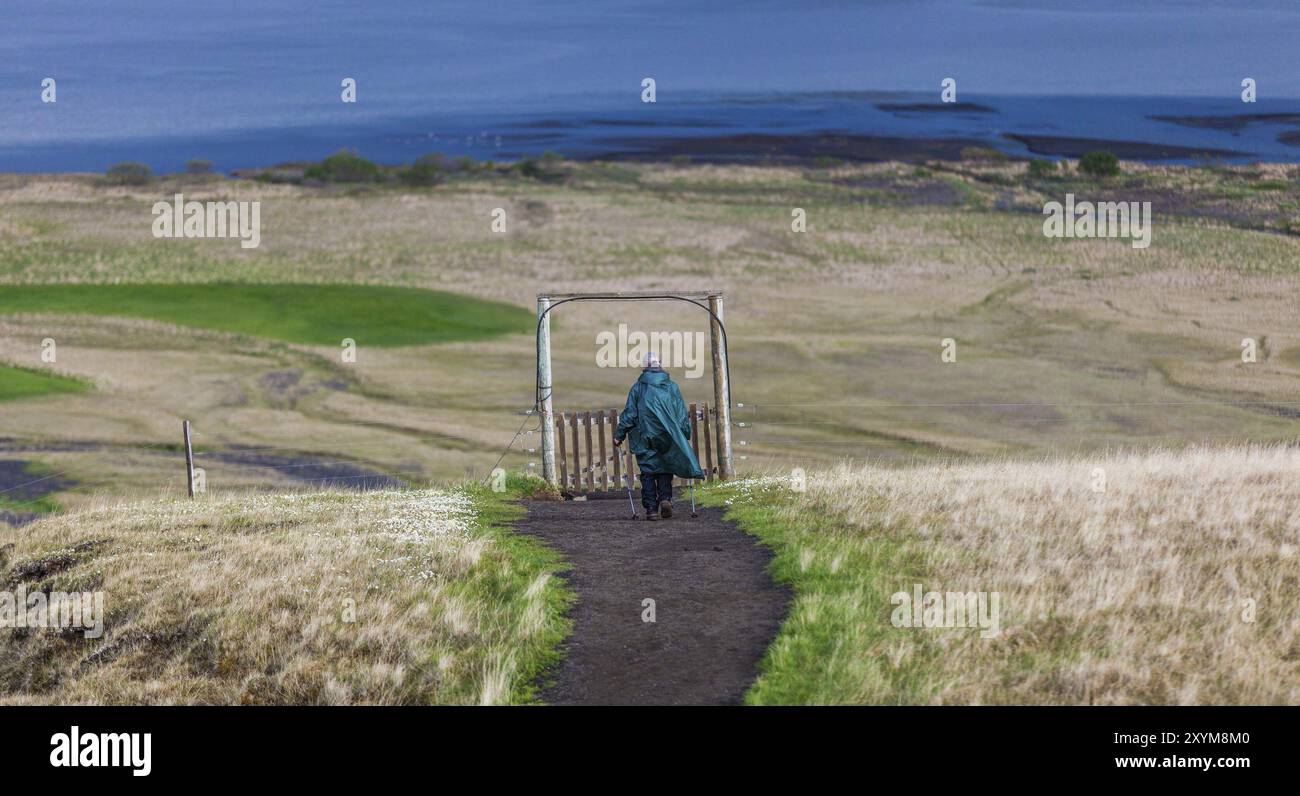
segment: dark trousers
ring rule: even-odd
[[[670,501],[672,497],[672,487],[673,475],[669,473],[658,473],[654,474],[640,473],[642,488],[642,505],[648,513],[658,513],[660,501]]]

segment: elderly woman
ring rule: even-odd
[[[672,476],[695,479],[704,477],[689,442],[691,433],[690,419],[679,388],[662,368],[657,353],[647,353],[644,358],[642,374],[631,388],[614,437],[614,445],[620,445],[625,437],[629,440],[629,449],[637,458],[642,487],[642,501],[648,520],[672,517]]]

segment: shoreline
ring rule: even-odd
[[[1076,158],[1092,151],[1109,151],[1120,159],[1146,162],[1189,161],[1210,158],[1241,160],[1251,158],[1251,153],[1207,147],[1196,147],[1135,141],[1064,136],[1032,135],[1013,133],[1004,133],[1003,138],[1021,143],[1033,154],[1072,158]]]
[[[961,160],[963,149],[990,149],[984,141],[971,138],[933,138],[853,135],[846,133],[827,132],[799,135],[749,134],[672,138],[629,138],[607,139],[607,143],[627,148],[623,151],[590,158],[615,162],[626,161],[645,163],[673,163],[675,159],[689,158],[691,162],[712,163],[795,165],[814,164],[825,159],[862,163],[898,162],[915,163],[931,160]],[[1006,155],[1010,159],[1018,159],[1013,155]]]
[[[829,131],[816,133],[783,135],[754,133],[712,136],[624,137],[601,139],[612,149],[596,153],[558,152],[562,159],[580,163],[634,163],[646,165],[680,166],[685,164],[818,167],[841,164],[922,163],[929,161],[958,162],[971,159],[996,159],[1020,163],[1036,159],[1074,160],[1091,151],[1107,151],[1121,160],[1149,165],[1197,166],[1208,160],[1238,166],[1261,165],[1295,165],[1294,161],[1257,157],[1245,151],[1114,139],[1004,133],[1001,138],[1021,145],[1025,151],[1012,151],[992,146],[984,139],[962,137],[901,137]],[[300,159],[220,170],[215,169],[205,175],[189,175],[183,171],[159,171],[156,176],[224,176],[235,179],[254,179],[261,175],[302,170],[320,161]],[[81,169],[22,171],[0,169],[0,176],[103,176],[102,172]],[[470,158],[478,164],[506,165],[537,159],[537,155],[520,153],[509,159]],[[383,168],[401,168],[411,163],[374,161]],[[1287,142],[1300,147],[1300,131],[1286,135]]]
[[[967,147],[993,149],[1012,159],[1077,157],[1086,151],[1107,150],[1122,159],[1155,163],[1216,159],[1237,162],[1300,163],[1300,100],[1263,100],[1256,111],[1243,112],[1241,104],[1194,97],[1032,97],[967,94],[958,102],[942,103],[923,93],[819,93],[661,98],[660,105],[616,101],[543,107],[376,116],[350,116],[235,129],[199,129],[158,135],[45,141],[16,138],[0,148],[0,171],[54,173],[101,172],[117,162],[144,161],[158,173],[176,173],[192,158],[212,161],[215,171],[227,174],[295,161],[317,161],[346,148],[380,164],[406,165],[427,154],[508,164],[552,152],[576,161],[670,161],[684,156],[711,163],[772,161],[794,163],[830,158],[851,162],[953,160]]]

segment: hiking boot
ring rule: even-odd
[[[671,501],[664,500],[659,503],[659,512],[663,518],[667,519],[672,517],[673,508],[672,507]]]
[[[646,520],[651,521],[656,521],[659,519],[659,515],[654,513],[648,513],[645,518]]]

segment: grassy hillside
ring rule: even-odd
[[[537,292],[720,288],[726,292],[735,415],[740,469],[827,467],[843,461],[903,461],[1294,438],[1300,431],[1300,347],[1294,299],[1300,288],[1300,169],[1294,166],[1154,167],[1125,163],[1122,177],[1096,181],[1071,169],[1036,179],[1019,163],[973,160],[917,166],[894,163],[826,168],[565,164],[560,178],[541,181],[490,173],[464,173],[435,188],[306,187],[220,179],[189,183],[170,178],[144,188],[105,188],[89,177],[0,175],[0,297],[16,315],[0,315],[0,352],[7,363],[35,365],[43,336],[59,341],[59,370],[95,382],[96,394],[8,404],[1,433],[55,470],[73,469],[94,486],[137,497],[180,488],[175,450],[181,418],[193,419],[203,453],[243,446],[359,464],[421,484],[484,474],[513,436],[534,396],[532,310]],[[704,314],[685,305],[567,304],[553,314],[555,408],[584,410],[620,404],[634,373],[596,366],[597,335],[627,323],[630,330],[707,332]],[[1042,205],[1068,192],[1091,198],[1152,199],[1157,212],[1150,249],[1134,250],[1125,240],[1047,239],[1042,234]],[[151,203],[181,190],[192,199],[261,200],[264,231],[258,250],[227,240],[158,240],[151,237]],[[333,291],[341,284],[443,291],[511,305],[498,336],[447,342],[408,305],[349,301]],[[284,488],[286,478],[240,464],[209,460],[213,489]],[[529,426],[503,464],[517,471],[538,460]],[[701,379],[674,372],[688,401],[712,400],[707,367]],[[338,344],[347,335],[361,346],[356,363],[340,362]],[[246,291],[199,307],[178,298]],[[478,319],[477,306],[452,301],[453,318]],[[791,231],[793,209],[807,211],[807,232]],[[1241,361],[1245,337],[1257,345],[1256,362]],[[956,361],[941,361],[942,340],[955,341]],[[495,208],[505,210],[506,232],[492,231]],[[216,281],[241,287],[184,287]],[[288,282],[296,293],[269,298]],[[322,286],[321,303],[303,285]]]
[[[193,501],[105,504],[35,523],[20,532],[0,527],[0,589],[105,592],[104,636],[88,640],[79,632],[5,630],[0,636],[0,703],[367,704],[494,704],[530,701],[536,675],[553,656],[566,629],[561,614],[567,595],[551,574],[559,564],[553,554],[530,541],[507,534],[497,525],[512,512],[489,492],[423,491],[210,498]]]
[[[62,393],[80,393],[89,390],[89,385],[82,381],[34,369],[15,367],[0,363],[0,401],[13,400]]]
[[[13,285],[0,292],[0,314],[33,313],[60,315],[97,315],[146,319],[305,344],[337,346],[343,338],[352,338],[360,345],[397,346],[480,339],[503,333],[527,331],[533,322],[530,314],[509,305],[442,292],[370,285],[214,284],[129,284]]]
[[[1300,487],[1293,476],[1300,464],[1300,448],[1290,446],[1104,455],[1048,460],[1001,460],[902,468],[848,467],[810,475],[806,493],[792,492],[787,478],[743,481],[712,492],[710,499],[730,506],[729,514],[776,549],[775,574],[795,587],[795,603],[748,699],[757,704],[1300,704],[1300,513]],[[976,627],[896,627],[894,594],[918,588],[924,591],[999,594],[999,634],[986,639]]]

